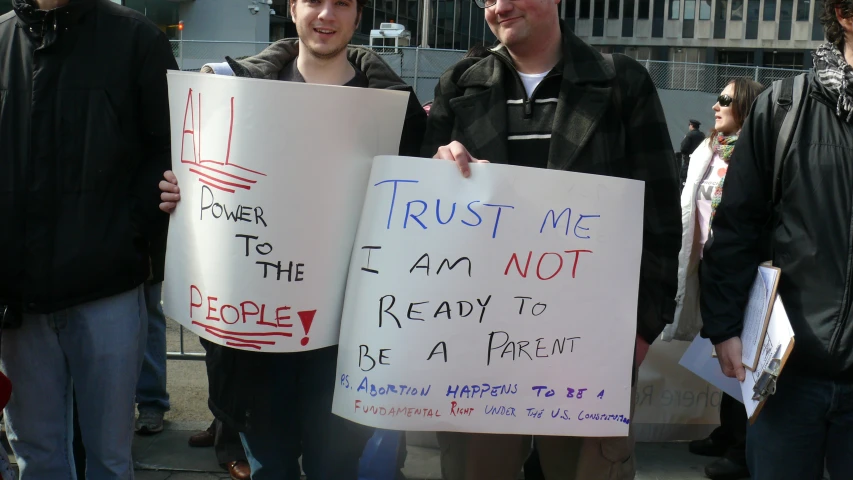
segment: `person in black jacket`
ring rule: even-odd
[[[691,155],[704,140],[706,138],[700,129],[701,123],[694,119],[689,119],[688,131],[681,143],[680,148],[680,158],[681,156],[680,173],[681,185],[683,186],[686,180],[687,173]]]
[[[3,324],[1,368],[16,386],[5,414],[9,436],[23,480],[73,478],[74,464],[70,457],[72,380],[76,398],[89,478],[133,478],[131,447],[133,435],[134,393],[145,344],[146,320],[143,284],[150,275],[149,244],[167,227],[168,217],[158,210],[157,180],[170,162],[170,136],[166,70],[177,67],[167,38],[155,25],[134,11],[104,0],[12,0],[13,10],[0,17],[0,209],[0,267],[0,308]]]
[[[357,480],[359,460],[373,429],[348,421],[331,413],[336,376],[337,346],[295,353],[271,353],[244,351],[208,342],[206,359],[210,392],[209,405],[217,418],[240,433],[254,480],[299,480],[300,463],[309,480]],[[300,0],[290,3],[299,38],[278,41],[256,56],[238,61],[228,59],[230,70],[236,76],[261,79],[291,81],[407,91],[410,95],[399,151],[401,155],[418,156],[425,129],[426,115],[411,87],[404,83],[377,54],[366,48],[348,46],[367,0]],[[174,174],[169,170],[161,183],[163,210],[172,212],[181,197]],[[201,72],[216,73],[218,66],[206,66]]]
[[[825,464],[832,479],[853,479],[853,321],[851,317],[853,252],[853,167],[853,68],[853,0],[826,0],[822,18],[828,42],[814,53],[814,68],[806,74],[803,100],[778,177],[774,179],[774,161],[778,135],[774,132],[772,88],[758,97],[742,130],[735,155],[726,175],[724,192],[713,222],[711,247],[705,252],[701,278],[702,335],[714,343],[723,373],[743,381],[746,373],[741,361],[742,345],[740,339],[746,301],[760,262],[768,259],[761,253],[770,247],[772,262],[782,270],[778,291],[795,335],[795,345],[775,389],[754,422],[747,428],[747,461],[753,480],[821,479]]]

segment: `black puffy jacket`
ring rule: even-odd
[[[65,7],[41,12],[26,0],[13,0],[14,11],[0,17],[0,223],[0,303],[19,307],[25,311],[47,313],[128,290],[144,282],[150,274],[149,243],[163,234],[169,217],[158,211],[159,198],[158,181],[170,165],[170,134],[166,70],[178,68],[167,38],[155,25],[136,12],[106,0],[72,0]]]
[[[791,146],[782,164],[778,206],[770,232],[774,264],[783,271],[778,290],[795,333],[795,345],[784,371],[794,370],[810,376],[841,380],[853,380],[853,320],[851,316],[853,285],[853,126],[836,115],[837,96],[823,87],[812,71],[807,76],[807,91],[798,122],[793,131]],[[704,324],[702,334],[716,344],[740,334],[745,304],[760,261],[765,260],[768,242],[762,240],[771,216],[775,137],[773,129],[771,89],[758,97],[744,125],[726,176],[722,199],[713,222],[714,241],[705,253],[701,275],[701,311]]]

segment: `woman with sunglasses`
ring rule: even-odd
[[[682,214],[682,246],[679,256],[678,285],[674,322],[663,331],[663,340],[692,341],[702,327],[699,304],[699,270],[704,247],[712,236],[711,226],[715,211],[723,192],[726,171],[733,156],[738,135],[753,102],[764,87],[748,78],[735,78],[728,83],[713,107],[715,114],[715,124],[709,136],[690,156],[691,160],[681,198]],[[707,438],[691,442],[689,448],[693,454],[722,457],[705,467],[706,476],[714,480],[735,480],[749,477],[745,456],[746,412],[742,404],[724,393],[720,413],[720,426]]]

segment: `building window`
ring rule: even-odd
[[[711,16],[711,0],[699,0],[699,20],[710,20]]]
[[[653,13],[652,36],[654,38],[663,38],[664,22],[664,16],[666,4],[666,0],[653,0]]]
[[[726,31],[727,0],[716,0],[715,9],[714,36],[715,39],[725,39]]]
[[[619,13],[620,1],[618,0],[609,0],[608,19],[619,19]]]
[[[638,5],[638,19],[648,19],[649,17],[650,4],[650,0],[639,0]]]
[[[808,21],[810,16],[810,10],[811,4],[810,0],[797,0],[797,6],[796,21]]]
[[[793,6],[794,8],[793,0],[781,0],[780,5],[780,13],[778,33],[778,40],[790,40],[793,14]]]
[[[680,17],[680,10],[681,0],[670,0],[670,7],[668,19],[672,20],[678,20]]]
[[[593,22],[593,26],[592,37],[602,37],[604,33],[604,18],[605,14],[604,9],[606,4],[604,0],[594,0]]]
[[[695,11],[696,9],[696,0],[685,0],[684,5],[684,20],[682,26],[682,38],[694,38]]]
[[[579,18],[584,19],[590,19],[590,6],[591,0],[580,0],[580,7]]]
[[[570,18],[575,18],[576,14],[576,0],[567,0],[566,3],[565,18],[569,19]]]
[[[803,68],[804,55],[802,51],[775,51],[769,52],[765,51],[764,56],[764,66],[772,68],[799,69]]]
[[[822,12],[824,8],[824,0],[817,0],[815,7],[815,20],[812,24],[812,32],[811,39],[815,41],[821,41],[825,39],[823,27],[819,20],[820,12]]]
[[[776,11],[777,7],[776,4],[776,0],[765,0],[764,10],[763,15],[763,21],[776,21]]]
[[[743,0],[732,0],[732,6],[730,19],[733,21],[743,21]]]
[[[747,0],[747,17],[745,37],[747,39],[758,39],[758,29],[760,13],[760,0]]]
[[[724,65],[754,66],[754,53],[751,51],[741,51],[725,50],[718,52],[718,63]]]
[[[684,5],[684,20],[694,20],[695,18],[696,0],[685,0]]]
[[[635,0],[624,0],[624,6],[622,28],[622,38],[629,38],[633,37],[634,15]]]

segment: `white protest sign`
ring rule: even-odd
[[[170,222],[163,301],[165,314],[202,337],[219,344],[254,351],[283,352],[316,349],[336,344],[350,255],[373,156],[397,152],[409,93],[237,78],[204,74],[168,73],[171,114],[173,167],[181,189],[181,200]],[[365,122],[365,112],[382,112]]]
[[[453,162],[381,156],[374,162],[351,263],[341,332],[334,414],[381,429],[594,436],[620,436],[628,434],[643,220],[643,182],[566,172],[499,165],[473,165],[471,179],[463,178]]]

